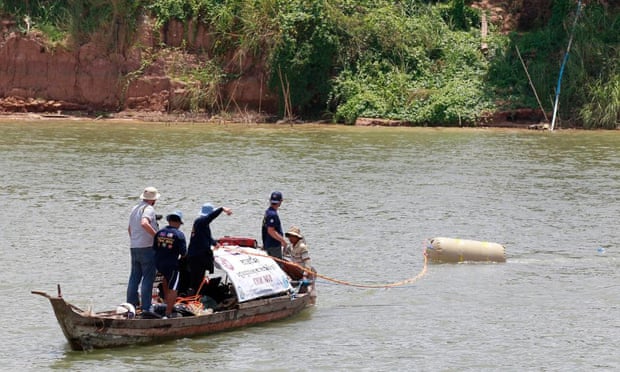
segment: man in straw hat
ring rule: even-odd
[[[127,302],[133,304],[136,308],[141,307],[142,311],[149,311],[151,304],[153,283],[156,275],[155,258],[154,260],[155,253],[152,248],[153,239],[158,229],[158,225],[154,206],[160,195],[158,191],[155,187],[146,187],[140,197],[141,202],[132,208],[129,219],[128,231],[130,239],[131,263],[131,270],[128,283],[127,292]],[[140,297],[138,294],[138,288],[140,288]]]
[[[291,257],[291,261],[306,269],[312,270],[311,263],[311,259],[309,255],[309,251],[304,238],[300,231],[299,227],[295,226],[291,226],[289,230],[285,234],[291,243],[291,245],[286,247],[285,254]],[[307,271],[304,271],[303,276],[306,277],[307,275]]]

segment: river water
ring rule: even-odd
[[[620,338],[620,232],[620,132],[532,131],[493,129],[365,128],[317,125],[290,126],[37,121],[1,123],[0,152],[1,259],[0,292],[4,301],[0,356],[3,370],[112,370],[333,371],[619,370],[620,359],[616,343]],[[164,214],[180,208],[190,222],[204,201],[233,208],[233,216],[221,215],[211,226],[215,235],[259,236],[261,219],[271,190],[282,190],[285,200],[279,212],[285,228],[297,223],[307,238],[314,265],[323,276],[355,284],[388,284],[412,278],[424,269],[424,240],[440,236],[496,242],[506,247],[507,263],[429,264],[425,276],[411,284],[389,289],[366,289],[320,280],[317,306],[292,319],[191,339],[184,339],[156,345],[84,352],[71,352],[46,299],[30,294],[31,289],[54,293],[59,282],[65,298],[81,307],[105,310],[123,302],[129,268],[127,217],[144,186],[155,185],[163,195],[155,209]]]

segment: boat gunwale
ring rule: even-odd
[[[50,301],[59,324],[66,338],[69,342],[73,350],[89,350],[95,348],[103,348],[152,343],[185,337],[193,337],[265,322],[283,319],[297,314],[306,308],[314,305],[314,299],[310,292],[297,294],[283,294],[279,296],[253,300],[245,303],[238,304],[233,308],[202,315],[171,318],[166,319],[156,318],[149,319],[139,318],[117,318],[112,311],[103,311],[94,313],[90,311],[85,311],[65,300],[59,291],[58,296],[53,296],[41,291],[30,292],[45,297]]]

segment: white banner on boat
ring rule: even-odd
[[[265,296],[282,293],[292,289],[288,277],[275,261],[267,256],[262,256],[258,255],[261,251],[255,249],[247,248],[251,254],[245,254],[246,248],[232,247],[226,249],[222,248],[214,250],[214,259],[216,267],[226,272],[234,286],[239,303]]]

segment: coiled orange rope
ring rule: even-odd
[[[192,295],[184,297],[177,297],[176,301],[177,305],[179,303],[181,303],[200,302],[201,295],[200,295],[203,285],[208,283],[208,278],[204,277],[195,295]]]
[[[204,310],[204,306],[201,301],[201,297],[202,297],[200,293],[203,286],[209,282],[208,277],[204,277],[195,295],[192,295],[184,297],[177,297],[175,303],[175,304],[179,304],[186,305],[190,311],[197,315],[198,315]]]

